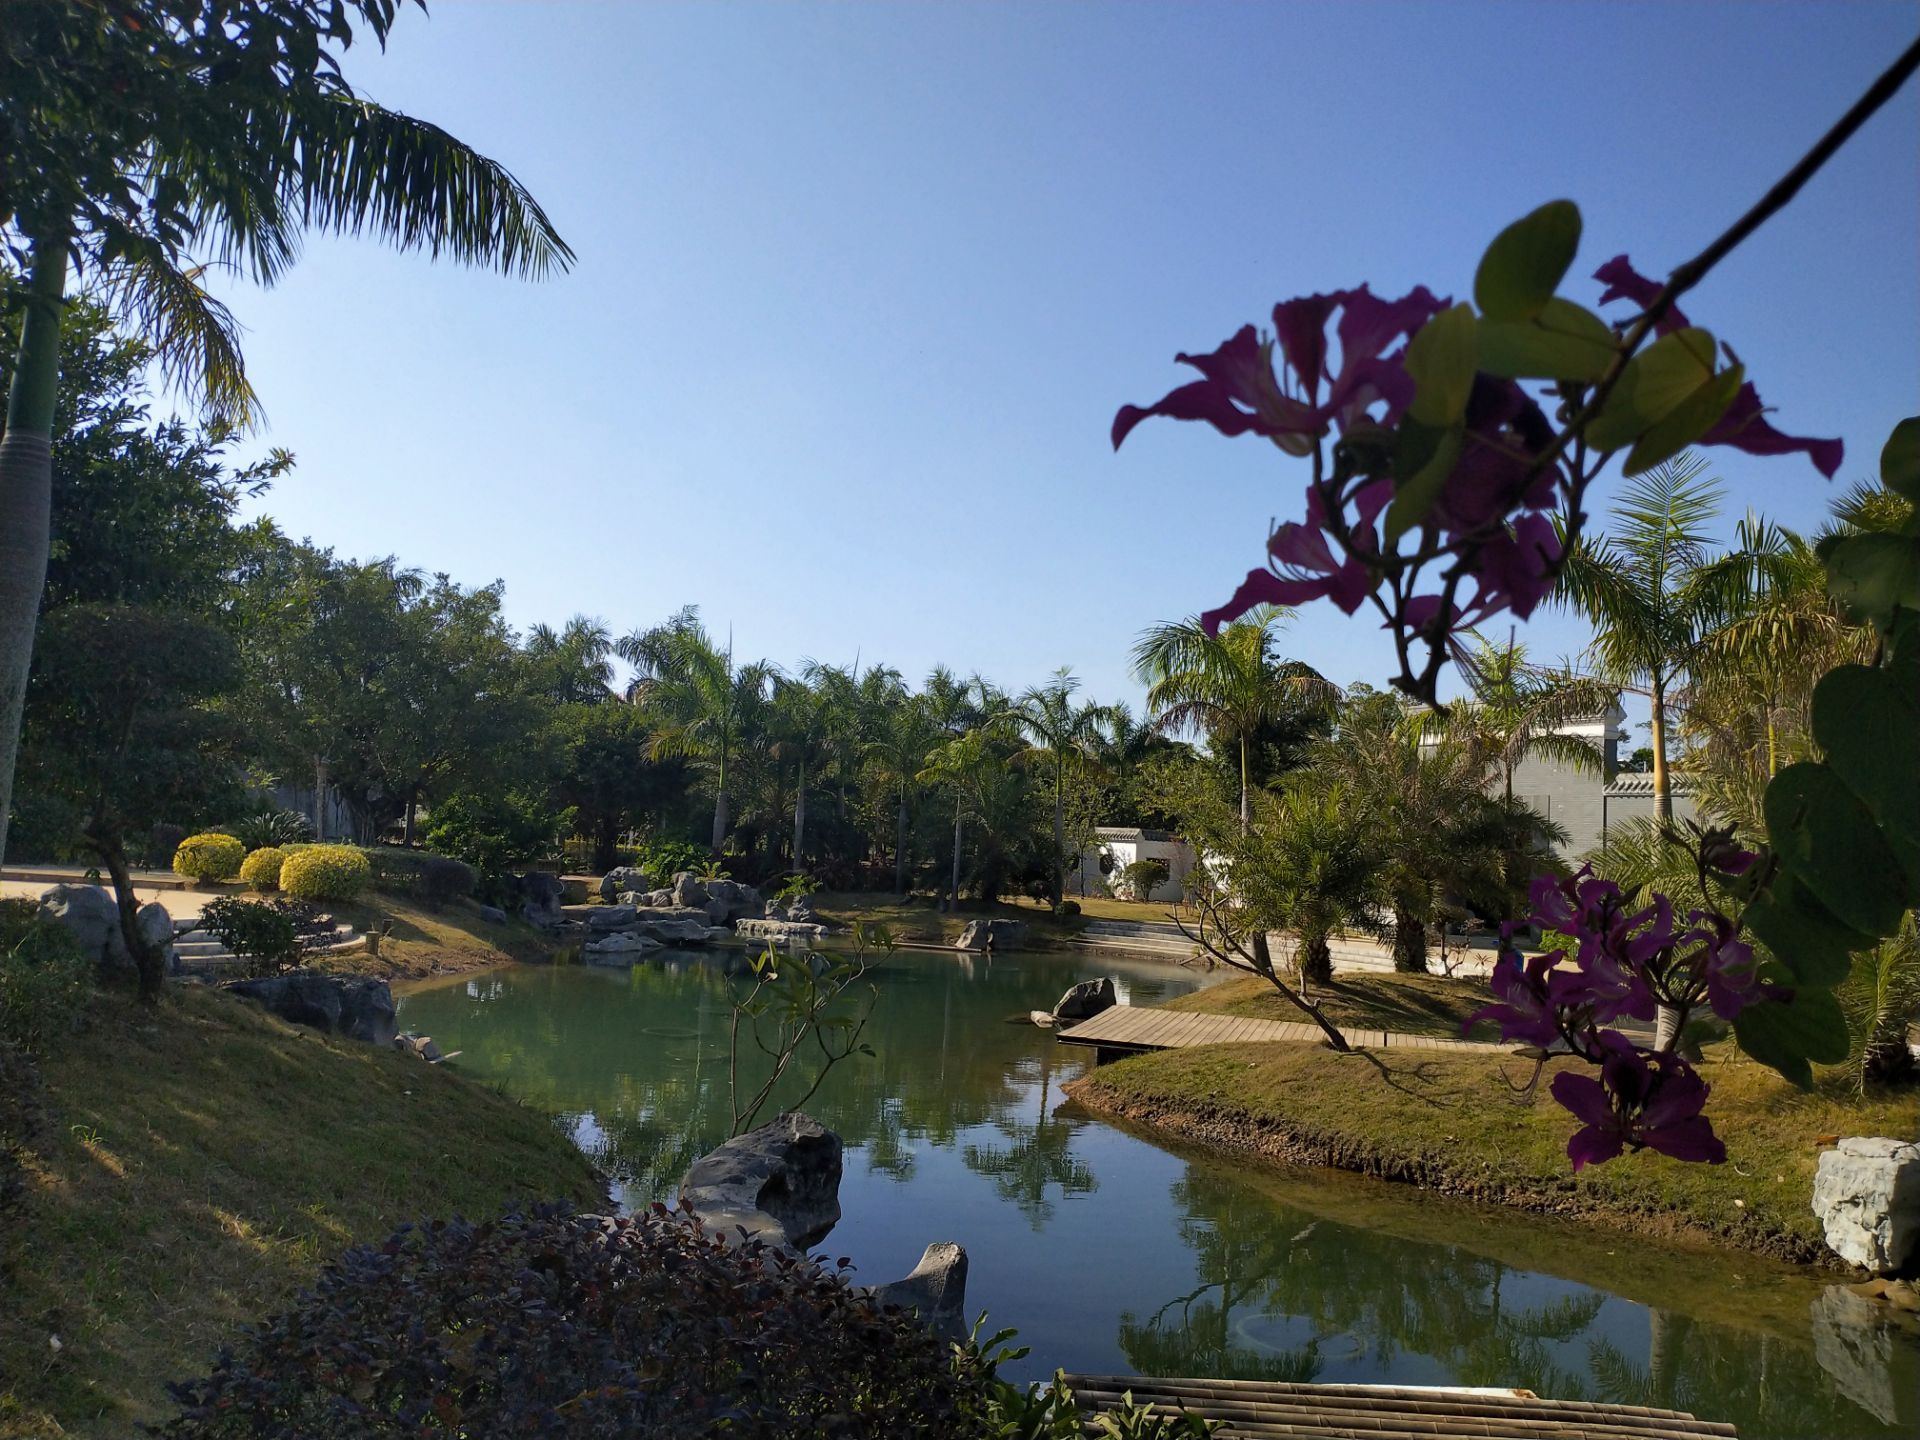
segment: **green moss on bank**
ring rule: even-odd
[[[1683,1164],[1646,1151],[1573,1175],[1564,1149],[1576,1123],[1544,1093],[1553,1067],[1530,1102],[1511,1088],[1530,1079],[1533,1066],[1517,1058],[1387,1051],[1346,1058],[1314,1045],[1233,1045],[1160,1052],[1106,1066],[1068,1087],[1089,1109],[1169,1131],[1210,1147],[1350,1170],[1472,1198],[1672,1237],[1704,1239],[1786,1260],[1826,1263],[1829,1258],[1808,1203],[1822,1138],[1842,1134],[1911,1134],[1920,1128],[1920,1094],[1910,1090],[1855,1099],[1837,1077],[1804,1094],[1724,1044],[1710,1047],[1701,1071],[1714,1088],[1709,1110],[1730,1154],[1725,1165]]]
[[[588,1162],[550,1119],[448,1069],[282,1024],[238,999],[178,986],[157,1012],[112,992],[95,998],[87,1027],[44,1067],[50,1115],[31,1169],[28,1202],[0,1243],[0,1436],[125,1435],[164,1407],[164,1381],[205,1372],[225,1335],[283,1303],[348,1243],[378,1238],[420,1216],[489,1213],[514,1198],[565,1197],[588,1206],[605,1195]]]

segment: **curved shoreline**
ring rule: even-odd
[[[1360,1134],[1320,1132],[1290,1122],[1284,1117],[1251,1111],[1226,1103],[1199,1104],[1169,1095],[1123,1095],[1103,1083],[1097,1071],[1064,1084],[1063,1091],[1093,1115],[1159,1133],[1223,1158],[1251,1156],[1284,1164],[1336,1170],[1462,1199],[1535,1214],[1568,1218],[1617,1231],[1792,1264],[1819,1276],[1857,1278],[1856,1272],[1822,1246],[1801,1235],[1757,1225],[1757,1216],[1735,1229],[1719,1230],[1677,1212],[1659,1212],[1608,1204],[1569,1186],[1554,1189],[1473,1175],[1432,1155],[1411,1156],[1393,1151]]]

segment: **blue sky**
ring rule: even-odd
[[[1107,429],[1119,403],[1152,401],[1182,377],[1174,352],[1207,349],[1283,297],[1355,283],[1468,295],[1477,255],[1501,225],[1550,197],[1571,195],[1587,216],[1577,275],[1623,249],[1658,274],[1702,247],[1790,165],[1920,29],[1917,4],[681,4],[439,2],[431,18],[405,15],[386,54],[356,48],[347,72],[373,98],[437,122],[508,165],[536,193],[580,257],[571,275],[531,285],[346,240],[317,239],[277,290],[233,292],[273,443],[293,449],[300,466],[264,503],[285,529],[359,557],[385,554],[477,584],[503,577],[516,624],[591,613],[623,633],[692,603],[746,655],[892,662],[915,679],[937,660],[1020,687],[1070,663],[1099,698],[1137,698],[1125,652],[1142,626],[1217,604],[1260,556],[1269,521],[1298,511],[1303,475],[1265,442],[1155,421],[1113,455]],[[1701,286],[1687,309],[1738,348],[1782,429],[1846,439],[1843,481],[1868,475],[1888,428],[1920,398],[1920,99],[1911,85],[1801,196]],[[1806,461],[1716,453],[1731,501],[1810,527],[1833,492]],[[1315,606],[1296,622],[1287,647],[1340,681],[1386,679],[1390,650],[1372,623]],[[1584,635],[1564,617],[1523,632],[1540,656],[1571,652]]]

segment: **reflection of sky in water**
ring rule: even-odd
[[[1533,1245],[1523,1266],[1496,1262],[1504,1238],[1546,1228],[1512,1213],[1476,1211],[1341,1178],[1286,1172],[1283,1186],[1232,1162],[1185,1158],[1062,1108],[1061,1084],[1086,1071],[1088,1056],[1024,1022],[1078,979],[1113,973],[1122,996],[1145,1004],[1194,987],[1203,977],[1165,964],[1083,955],[968,957],[912,953],[879,968],[872,1060],[848,1061],[807,1108],[846,1138],[842,1222],[821,1248],[851,1258],[869,1284],[907,1273],[930,1240],[959,1239],[969,1250],[968,1310],[1017,1329],[1035,1354],[1014,1373],[1037,1378],[1054,1368],[1426,1385],[1527,1385],[1547,1395],[1666,1405],[1736,1422],[1747,1438],[1920,1434],[1920,1341],[1880,1331],[1801,1280],[1736,1278],[1730,1261],[1676,1254],[1671,1302],[1751,1284],[1790,1295],[1751,1330],[1731,1330],[1525,1267],[1545,1263],[1605,1285],[1608,1240]],[[571,967],[503,970],[405,996],[401,1022],[464,1054],[459,1066],[559,1115],[576,1143],[616,1178],[616,1198],[630,1206],[670,1197],[687,1163],[726,1135],[729,987],[696,955],[626,971]]]

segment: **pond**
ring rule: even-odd
[[[1736,1423],[1745,1438],[1911,1435],[1920,1421],[1920,1339],[1876,1322],[1871,1306],[1845,1290],[1759,1260],[1654,1246],[1635,1237],[1467,1205],[1342,1175],[1207,1158],[1106,1125],[1064,1100],[1060,1089],[1092,1060],[1024,1021],[1077,980],[1108,973],[1132,1003],[1153,1003],[1206,982],[1178,966],[1089,953],[967,956],[901,951],[877,967],[878,1004],[868,1034],[876,1055],[843,1064],[807,1108],[846,1140],[842,1222],[821,1248],[854,1259],[859,1277],[875,1284],[907,1273],[930,1240],[959,1240],[970,1252],[968,1305],[1034,1348],[1014,1379],[1067,1370],[1360,1383],[1521,1385],[1544,1395],[1675,1407]],[[629,1207],[671,1197],[689,1162],[726,1136],[729,985],[710,956],[670,952],[630,971],[571,966],[507,968],[416,989],[401,998],[401,1023],[461,1053],[457,1066],[553,1113],[606,1172]]]

